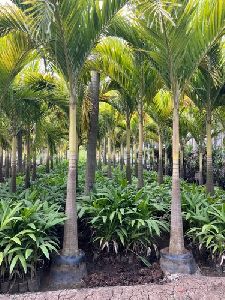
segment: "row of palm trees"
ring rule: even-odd
[[[108,149],[111,149],[113,111],[119,111],[118,117],[124,116],[126,132],[127,161],[126,168],[127,180],[131,181],[130,159],[131,121],[135,111],[137,111],[138,129],[138,188],[143,187],[143,126],[146,112],[154,121],[159,139],[159,183],[162,183],[162,149],[164,132],[168,129],[168,122],[172,121],[172,161],[173,169],[172,180],[171,229],[169,253],[179,255],[185,253],[181,208],[180,185],[180,136],[179,119],[181,103],[185,107],[187,97],[198,106],[198,110],[206,110],[207,138],[207,191],[213,193],[211,125],[213,107],[223,104],[224,68],[224,43],[223,35],[225,27],[225,0],[171,1],[169,6],[167,1],[161,0],[142,1],[108,0],[99,1],[77,0],[20,1],[16,0],[13,5],[0,7],[0,28],[1,42],[0,46],[1,104],[11,96],[15,79],[24,67],[33,60],[41,57],[47,66],[51,68],[54,78],[62,78],[65,90],[64,95],[68,99],[69,137],[69,162],[66,207],[67,219],[64,228],[64,240],[62,254],[66,256],[75,256],[79,253],[77,228],[76,193],[77,162],[81,128],[81,115],[87,113],[86,109],[90,103],[88,117],[87,167],[85,192],[89,193],[93,186],[96,166],[96,147],[99,133],[108,136]],[[99,99],[111,105],[111,112],[106,114],[104,120],[107,130],[101,130],[98,103]],[[15,133],[13,143],[13,170],[15,170]],[[54,92],[54,99],[61,93]],[[85,99],[81,107],[79,99]],[[89,82],[86,92],[84,85]],[[5,53],[6,46],[11,50]],[[46,101],[46,94],[42,99]],[[203,143],[203,138],[199,144]]]

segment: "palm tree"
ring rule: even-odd
[[[171,217],[171,230],[169,250],[169,254],[180,255],[185,253],[183,231],[183,226],[181,210],[180,185],[179,172],[179,103],[186,86],[203,58],[223,32],[225,24],[225,9],[224,0],[214,1],[209,0],[191,1],[186,2],[174,1],[168,6],[167,0],[152,0],[147,2],[143,0],[138,0],[138,14],[139,18],[137,18],[134,7],[131,18],[135,17],[130,23],[128,18],[119,14],[110,27],[117,34],[137,46],[137,40],[142,41],[142,45],[138,44],[139,50],[148,54],[150,64],[160,75],[165,85],[171,92],[173,100],[173,169],[172,192]]]
[[[64,226],[64,236],[62,254],[67,257],[79,255],[77,224],[76,197],[76,191],[77,143],[76,139],[77,135],[77,109],[78,81],[79,73],[86,59],[97,40],[100,34],[116,12],[126,3],[126,0],[105,0],[101,2],[83,0],[42,1],[35,0],[30,3],[28,10],[25,6],[24,12],[16,10],[13,7],[3,14],[3,20],[5,15],[11,16],[7,18],[8,22],[7,29],[13,27],[21,28],[27,32],[26,28],[28,28],[28,34],[32,31],[34,37],[38,40],[43,40],[44,45],[51,58],[62,73],[67,83],[70,96],[69,105],[69,164],[67,188],[66,210],[67,219]],[[4,32],[7,23],[0,21],[0,32]],[[17,24],[12,17],[16,16]],[[14,1],[17,3],[23,3],[23,1]],[[28,26],[20,26],[25,23]]]
[[[194,3],[193,1],[185,2],[178,6],[178,1],[174,1],[168,8],[166,1],[151,1],[144,4],[141,8],[142,14],[146,19],[146,24],[151,24],[151,28],[145,25],[148,38],[148,45],[145,43],[145,50],[149,52],[149,57],[150,61],[160,74],[165,84],[172,93],[173,103],[173,165],[172,188],[171,225],[169,253],[179,255],[185,253],[183,233],[183,226],[181,210],[179,167],[179,102],[186,85],[189,81],[204,55],[212,46],[216,39],[220,36],[224,29],[225,23],[225,9],[224,0],[215,1],[203,0]],[[143,24],[143,19],[140,19],[140,23]],[[189,42],[184,44],[184,39]]]

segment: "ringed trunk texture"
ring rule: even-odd
[[[163,161],[162,150],[163,146],[162,137],[161,131],[159,129],[159,154],[158,169],[158,184],[162,184],[163,182]]]
[[[139,139],[138,156],[138,189],[140,189],[144,186],[143,171],[143,109],[142,100],[139,100],[138,107],[138,111],[139,129]]]
[[[111,137],[108,137],[108,178],[112,178],[112,152],[111,154],[112,149],[110,148],[112,148],[111,143]]]
[[[212,155],[212,142],[211,127],[211,123],[212,119],[211,114],[211,107],[208,106],[207,111],[206,130],[206,136],[207,142],[206,140],[207,146],[207,169],[206,188],[206,192],[212,195],[214,194],[214,190],[213,175]]]
[[[17,142],[18,158],[18,172],[21,173],[23,172],[23,166],[22,151],[23,147],[22,134],[22,130],[19,130],[18,134],[17,135]]]
[[[0,147],[0,182],[4,182],[3,169],[3,149],[1,145]]]
[[[62,254],[66,256],[75,256],[79,253],[78,242],[77,215],[76,200],[76,171],[77,163],[76,165],[77,157],[77,141],[76,118],[76,95],[75,84],[73,87],[71,86],[70,98],[69,109],[69,163],[68,174],[67,187],[66,206],[65,211],[67,218],[66,222],[65,220],[64,230],[63,247]]]
[[[90,121],[88,134],[87,151],[87,159],[86,172],[85,189],[85,193],[86,195],[90,193],[90,192],[93,188],[95,181],[95,176],[97,163],[96,158],[97,141],[98,127],[99,105],[99,95],[100,79],[100,75],[97,71],[92,71],[91,73],[90,94],[90,98],[92,106],[92,109],[90,115]]]
[[[130,141],[131,137],[130,122],[130,116],[129,112],[127,112],[126,121],[126,178],[129,183],[131,183],[132,180],[131,175],[131,170],[130,153]]]
[[[173,122],[173,133],[172,144],[173,148],[172,153],[173,157],[172,158],[173,162],[172,185],[172,192],[171,215],[171,226],[170,235],[169,254],[183,254],[185,250],[184,247],[183,224],[181,209],[181,199],[180,188],[179,165],[179,99],[180,95],[177,89],[174,94]]]
[[[30,128],[27,129],[26,138],[26,163],[25,180],[25,188],[29,188],[30,186],[30,173],[31,161],[30,144]]]
[[[11,186],[11,192],[14,193],[16,192],[16,174],[17,176],[16,167],[16,156],[17,138],[16,134],[14,134],[12,140],[12,156],[11,165],[12,169]]]

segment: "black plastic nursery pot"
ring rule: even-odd
[[[196,273],[197,269],[197,266],[192,253],[191,251],[186,250],[186,253],[182,254],[170,254],[169,252],[169,248],[165,248],[160,251],[160,265],[164,273],[177,274],[181,273],[182,274],[192,274]]]
[[[82,280],[87,274],[85,258],[85,254],[84,252],[80,250],[79,254],[75,256],[68,256],[58,255],[53,258],[50,270],[49,285],[50,289],[68,289],[80,287],[82,283]]]

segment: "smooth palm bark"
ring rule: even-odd
[[[30,142],[30,128],[27,129],[26,138],[26,163],[25,180],[25,188],[29,188],[30,186],[30,171],[31,163]]]
[[[11,192],[14,193],[16,192],[16,174],[17,176],[16,167],[16,152],[17,142],[17,138],[16,134],[14,134],[12,140],[12,155],[11,166],[12,170],[11,185]]]
[[[202,148],[203,147],[199,146],[199,185],[203,185],[203,157]]]
[[[172,185],[172,193],[171,216],[171,225],[170,236],[169,253],[174,254],[183,254],[185,250],[184,247],[183,224],[181,209],[181,199],[180,188],[179,165],[179,109],[179,92],[177,89],[174,94],[173,122],[173,133],[172,144],[173,148],[172,153],[173,164]]]
[[[180,145],[180,178],[184,178],[184,147],[182,143]]]
[[[0,146],[0,182],[4,182],[3,169],[3,149],[1,145]]]
[[[52,149],[50,152],[50,169],[53,170],[54,168],[54,155]]]
[[[18,172],[21,173],[23,172],[23,164],[22,153],[23,155],[22,151],[23,147],[22,134],[22,130],[19,130],[18,134],[17,132],[17,144],[18,160]]]
[[[98,167],[100,171],[102,168],[101,154],[101,150],[102,152],[101,147],[101,142],[99,142],[99,152],[98,163]]]
[[[33,159],[32,166],[33,164],[32,173],[32,181],[35,181],[37,176],[37,161],[36,163],[37,156],[36,149],[35,145],[33,145],[34,149],[33,147]]]
[[[49,147],[47,147],[46,162],[45,169],[46,173],[49,173],[50,171],[50,154]]]
[[[159,154],[158,169],[158,184],[162,184],[163,182],[163,163],[162,148],[163,148],[162,135],[161,130],[159,130]]]
[[[139,129],[139,139],[138,156],[138,189],[140,189],[144,186],[143,171],[143,107],[142,100],[139,100],[138,107],[138,111]]]
[[[116,165],[116,149],[115,142],[113,142],[113,166],[115,169]]]
[[[146,146],[143,140],[144,149],[143,153],[144,152],[143,154],[144,158],[144,163],[143,168],[146,169],[147,169],[147,152],[146,154],[147,150],[146,152]]]
[[[65,211],[67,218],[64,226],[64,230],[63,247],[62,254],[66,256],[75,256],[79,253],[78,242],[77,218],[76,195],[76,184],[77,152],[77,141],[76,118],[76,88],[74,84],[71,87],[69,109],[69,165],[68,172],[67,189],[66,206]]]
[[[165,175],[168,175],[168,157],[166,145],[165,147]]]
[[[97,71],[93,71],[91,72],[90,95],[90,99],[92,106],[90,116],[87,146],[87,160],[86,171],[85,190],[85,194],[89,194],[90,192],[93,188],[95,181],[95,176],[97,163],[96,158],[97,141],[98,127],[99,105],[99,95],[100,79],[100,75]]]
[[[124,167],[124,148],[122,142],[120,145],[120,170],[122,171]]]
[[[111,151],[112,153],[111,137],[109,135],[108,140],[108,178],[112,178],[112,155]]]
[[[24,147],[24,151],[22,152],[24,152],[23,159],[23,171],[25,175],[26,169],[27,156],[26,149],[26,142],[24,142],[23,149]]]
[[[5,150],[5,178],[6,178],[8,179],[10,175],[10,169],[9,154],[9,150],[7,150],[9,149]]]
[[[137,143],[135,138],[134,140],[134,157],[135,155],[134,160],[135,158],[134,165],[134,174],[137,179],[138,177],[138,148]]]
[[[206,187],[206,191],[212,195],[214,194],[213,172],[212,157],[212,146],[211,123],[212,119],[211,114],[211,109],[210,105],[208,105],[207,110],[206,129],[206,133],[207,157],[207,170]]]
[[[133,169],[134,161],[134,146],[132,143],[131,150],[131,163]]]
[[[126,178],[129,183],[131,183],[132,180],[131,175],[131,170],[130,153],[130,141],[131,137],[130,122],[130,116],[129,112],[127,112],[126,117]]]
[[[106,165],[107,163],[107,141],[105,136],[104,140],[104,144],[103,149],[104,147],[103,152],[103,164]]]

